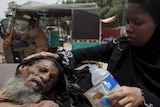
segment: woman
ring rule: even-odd
[[[109,41],[105,44],[104,44],[90,48],[81,49],[75,50],[68,52],[63,52],[58,54],[46,53],[44,52],[27,57],[25,60],[32,58],[32,57],[41,55],[44,56],[48,56],[62,59],[62,63],[68,64],[68,61],[63,59],[72,58],[74,59],[69,62],[71,64],[77,63],[84,60],[95,60],[104,62],[108,63],[108,69],[116,79],[119,83],[122,86],[113,90],[108,93],[108,101],[114,102],[118,98],[117,102],[113,103],[113,107],[159,107],[160,103],[160,81],[159,77],[160,67],[160,21],[160,0],[128,0],[128,4],[126,8],[126,15],[127,23],[126,27],[127,37],[117,38],[119,39]]]

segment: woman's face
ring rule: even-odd
[[[144,45],[148,42],[152,35],[155,30],[156,26],[156,25],[149,13],[142,8],[138,3],[129,3],[126,9],[126,18],[127,22],[126,29],[127,34],[129,43],[134,46],[138,46],[139,47]]]

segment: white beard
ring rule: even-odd
[[[22,104],[31,103],[35,103],[41,100],[42,96],[41,93],[36,93],[32,90],[27,88],[27,87],[24,86],[25,80],[20,77],[13,77],[15,78],[11,78],[7,83],[5,89],[6,87],[6,95],[12,100],[17,103]]]

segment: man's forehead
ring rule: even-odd
[[[49,74],[53,76],[51,77],[55,77],[55,75],[58,75],[60,71],[59,69],[54,62],[50,60],[47,60],[43,59],[45,60],[40,60],[36,63],[32,64],[34,65],[28,66],[26,67],[29,68],[25,70],[28,72],[28,76],[31,72],[31,74],[38,73],[48,73],[46,72],[51,73]]]
[[[55,63],[53,61],[45,59],[42,59],[38,61],[33,64],[34,65],[38,65],[50,67],[55,65]]]
[[[39,69],[45,68],[43,69],[47,68],[45,69],[50,69],[50,70],[55,72],[56,71],[61,71],[61,68],[59,64],[55,59],[49,58],[45,57],[47,58],[41,57],[38,57],[34,58],[30,60],[24,62],[18,65],[17,68],[16,74],[17,76],[20,72],[18,71],[24,71],[22,70],[26,71],[28,68],[28,70],[30,69],[34,70],[33,69],[37,70],[36,69],[38,70]]]

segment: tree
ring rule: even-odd
[[[74,0],[76,1],[72,0],[67,0],[62,2],[64,3],[62,4],[75,3],[93,3],[93,2],[97,3],[99,12],[100,12],[100,16],[102,19],[110,17],[115,15],[117,16],[118,24],[113,26],[118,26],[123,24],[123,20],[124,4],[126,0]]]

